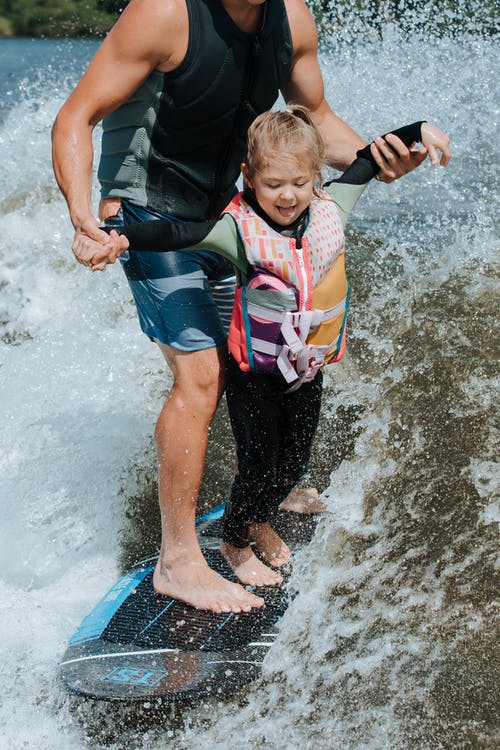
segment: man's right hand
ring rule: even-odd
[[[95,217],[91,217],[75,229],[75,236],[72,246],[72,250],[78,262],[90,269],[104,271],[107,264],[114,263],[121,253],[119,253],[107,233],[100,229]]]

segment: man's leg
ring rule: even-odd
[[[155,434],[159,469],[159,496],[162,524],[162,545],[153,580],[155,591],[182,600],[196,607],[220,612],[247,611],[264,603],[263,599],[252,594],[239,585],[229,582],[210,569],[200,549],[195,530],[196,507],[203,471],[207,446],[208,430],[224,387],[225,347],[218,347],[196,352],[184,352],[159,344],[174,377],[174,383],[157,422]]]
[[[209,568],[201,552],[195,532],[195,516],[199,489],[203,472],[209,427],[222,392],[225,367],[225,335],[210,288],[210,279],[218,280],[218,295],[224,297],[232,288],[226,281],[232,270],[226,260],[214,254],[189,251],[159,253],[151,252],[125,254],[121,260],[135,300],[142,330],[159,345],[173,374],[174,384],[158,419],[155,432],[159,473],[159,497],[162,526],[162,542],[159,560],[154,573],[153,583],[156,590],[200,608],[222,612],[243,611],[263,605],[263,600],[251,594],[240,586],[225,580]],[[113,224],[128,224],[160,217],[145,209],[122,200],[121,203],[101,212],[101,218]]]

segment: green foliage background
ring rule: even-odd
[[[118,2],[114,0],[0,0],[0,37],[101,37],[106,33],[115,21],[126,1]]]
[[[388,23],[395,23],[404,31],[414,32],[419,30],[427,34],[447,35],[466,31],[473,34],[492,35],[498,30],[498,0],[306,0],[326,38],[332,31],[348,27],[358,34],[363,30],[379,30]],[[129,0],[0,0],[0,37],[101,37],[105,35]]]

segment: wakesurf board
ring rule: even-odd
[[[284,586],[252,588],[254,592],[265,599],[265,607],[246,613],[217,613],[200,610],[155,592],[152,583],[153,572],[158,557],[158,553],[137,563],[119,579],[85,618],[70,639],[59,668],[59,673],[65,687],[71,692],[94,699],[131,702],[155,699],[174,701],[226,694],[239,689],[259,676],[263,660],[278,634],[278,624],[289,603],[289,595]],[[201,547],[210,566],[228,580],[237,580],[219,551],[219,533],[224,504],[197,519],[197,532]],[[281,511],[273,525],[293,550],[297,550],[311,539],[315,525],[315,517]]]

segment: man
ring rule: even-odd
[[[340,169],[348,165],[365,142],[332,112],[325,99],[317,55],[317,30],[304,1],[300,0],[132,0],[92,59],[84,76],[59,113],[52,132],[55,177],[67,201],[75,233],[73,251],[79,262],[96,271],[115,261],[106,233],[99,229],[91,207],[92,130],[103,118],[103,145],[99,174],[103,197],[99,212],[101,221],[121,212],[120,223],[166,216],[174,220],[201,219],[217,215],[230,200],[244,154],[246,129],[257,114],[271,107],[278,94],[309,107],[320,124],[326,140],[331,163]],[[225,286],[232,271],[211,253],[136,253],[124,262],[143,330],[158,344],[174,377],[173,386],[157,422],[155,435],[159,468],[159,497],[162,520],[162,546],[153,579],[155,590],[201,608],[222,612],[248,611],[263,604],[262,599],[219,576],[208,567],[197,542],[194,521],[207,444],[208,429],[224,387],[225,336],[210,291],[210,283]],[[371,147],[383,180],[390,181],[412,170],[425,159],[426,152],[412,153],[395,137]]]

